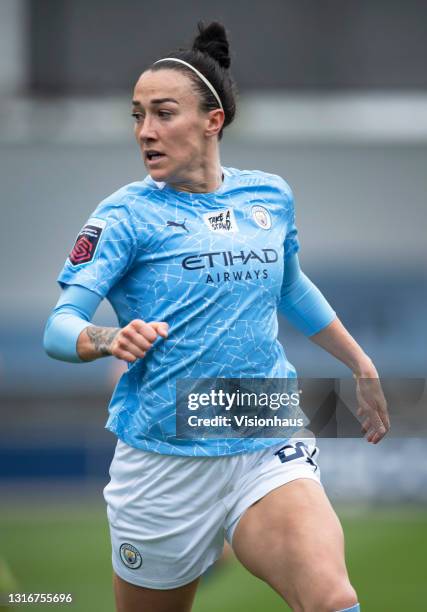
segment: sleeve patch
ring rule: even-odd
[[[80,232],[77,237],[73,248],[69,255],[69,259],[72,265],[78,265],[92,261],[95,255],[101,234],[106,225],[106,221],[101,219],[94,218],[90,218],[87,223]]]

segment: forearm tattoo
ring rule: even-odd
[[[110,355],[111,353],[110,348],[111,344],[115,337],[119,332],[120,328],[99,327],[93,326],[89,326],[86,331],[88,336],[91,341],[94,348],[98,352],[103,355]]]

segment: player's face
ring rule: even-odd
[[[144,163],[149,173],[154,180],[178,185],[190,183],[193,177],[198,175],[206,162],[209,137],[209,114],[200,110],[198,95],[193,91],[190,79],[178,71],[167,69],[156,71],[147,71],[142,74],[135,87],[133,98],[133,114],[135,118],[135,135],[143,156]]]

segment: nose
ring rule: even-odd
[[[146,116],[140,125],[139,134],[139,138],[142,143],[149,140],[156,140],[156,134],[153,123],[152,119]]]

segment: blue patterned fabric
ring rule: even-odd
[[[134,447],[165,454],[204,456],[228,455],[259,450],[276,443],[276,439],[179,440],[175,436],[175,383],[178,378],[280,378],[295,377],[296,373],[277,338],[277,309],[284,296],[284,260],[291,257],[299,248],[294,218],[293,196],[287,183],[280,177],[262,172],[224,168],[224,182],[214,193],[179,192],[148,177],[144,181],[129,184],[100,203],[79,235],[76,245],[58,277],[61,286],[79,285],[110,301],[122,327],[137,318],[147,321],[166,321],[170,327],[168,339],[159,338],[144,359],[136,360],[122,376],[111,399],[107,427],[126,443]],[[331,315],[329,310],[323,324],[329,324]]]

